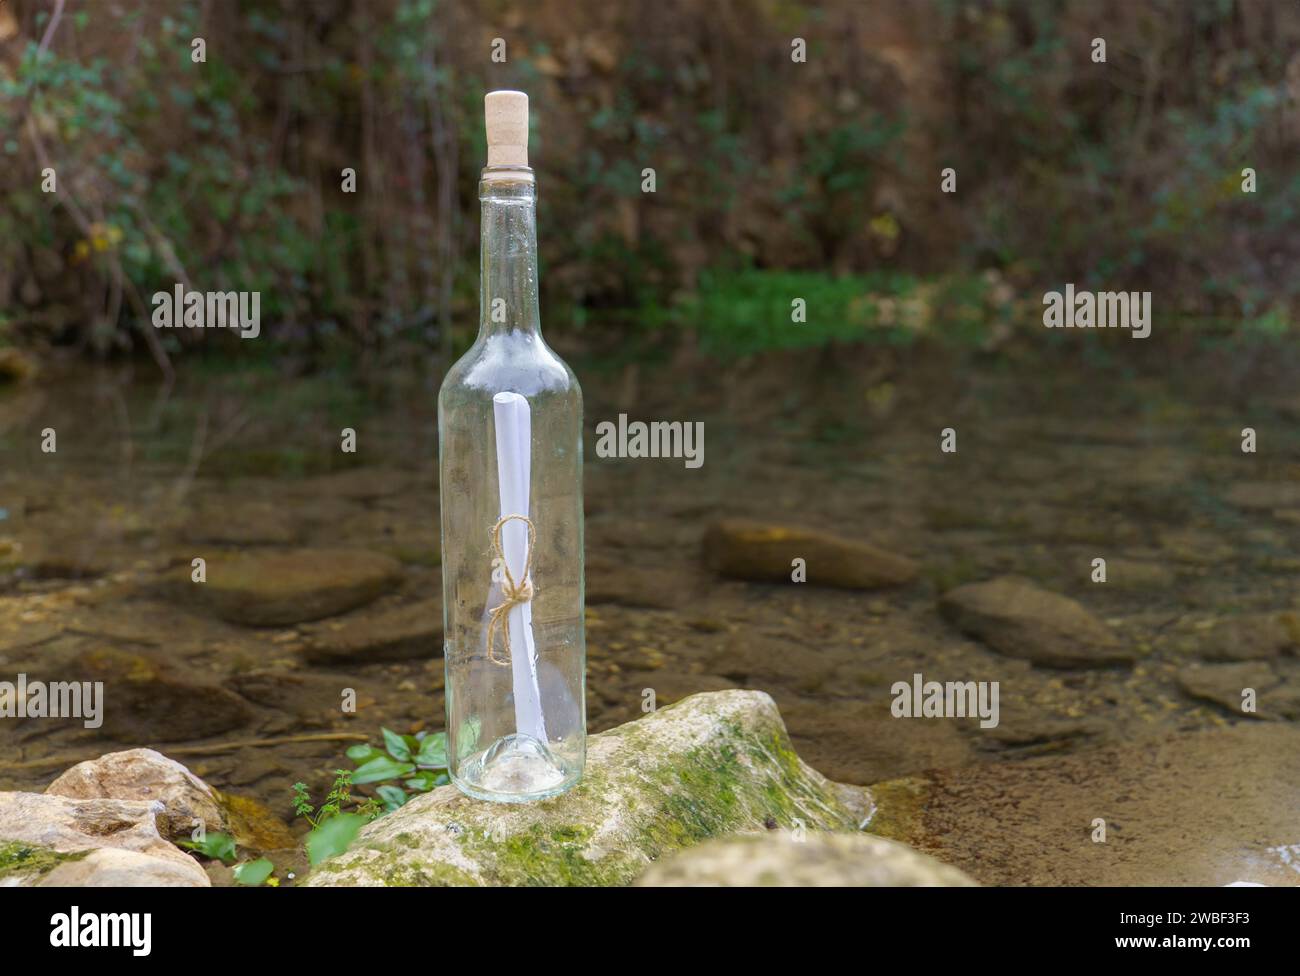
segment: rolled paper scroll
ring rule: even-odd
[[[531,457],[531,419],[527,398],[515,393],[501,392],[493,397],[501,519],[515,516],[497,527],[501,542],[501,556],[507,569],[517,588],[531,591],[529,502]],[[512,670],[513,693],[517,733],[531,736],[543,744],[547,741],[539,687],[537,654],[533,631],[530,599],[512,599],[508,593],[505,598],[511,601],[508,611],[509,666]],[[488,647],[489,656],[495,649]]]

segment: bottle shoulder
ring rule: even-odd
[[[440,395],[445,396],[449,391],[480,392],[490,395],[504,391],[515,392],[529,397],[544,394],[568,394],[581,399],[581,390],[576,376],[570,367],[535,333],[509,333],[479,337],[466,353],[449,369],[443,380]]]

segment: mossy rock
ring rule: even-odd
[[[468,885],[626,886],[662,856],[716,837],[739,832],[784,829],[856,831],[872,806],[865,789],[833,783],[802,762],[794,751],[775,703],[765,692],[732,690],[694,695],[644,718],[590,738],[584,779],[562,797],[520,806],[485,803],[465,796],[451,785],[418,797],[366,827],[348,852],[320,865],[306,883],[311,886]]]
[[[90,850],[63,852],[38,845],[8,841],[0,841],[0,887],[30,884],[62,864],[83,859],[89,854]]]
[[[198,863],[164,838],[158,829],[166,814],[162,800],[122,800],[96,797],[84,798],[22,792],[0,792],[0,887],[55,886],[121,887],[126,886],[209,886],[207,877]]]

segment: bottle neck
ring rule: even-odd
[[[480,338],[510,334],[540,335],[534,181],[530,169],[515,169],[506,174],[485,170],[479,186],[481,211]]]

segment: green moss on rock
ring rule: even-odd
[[[68,862],[81,860],[89,854],[89,850],[73,852],[60,852],[49,848],[18,842],[0,841],[0,881],[16,876],[24,875],[44,875],[59,865]]]
[[[798,759],[772,699],[762,692],[733,690],[692,696],[640,720],[590,738],[585,779],[563,796],[527,805],[502,805],[473,800],[448,786],[422,796],[364,828],[352,850],[319,867],[307,883],[311,885],[627,885],[660,857],[718,836],[800,826],[813,830],[854,831],[871,802],[863,789],[831,783]]]

